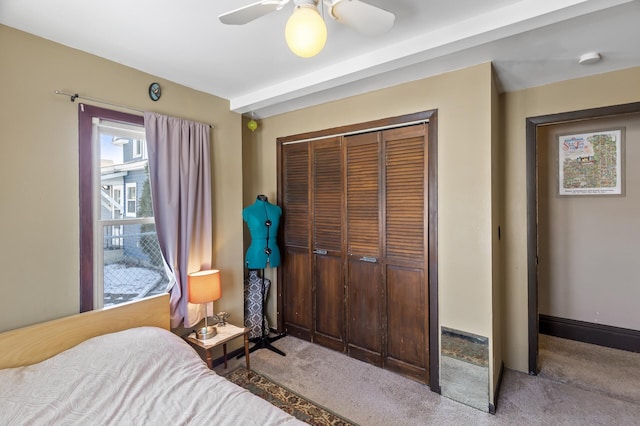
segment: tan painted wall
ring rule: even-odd
[[[251,162],[253,169],[245,169],[245,187],[250,187],[275,198],[277,182],[276,157],[276,138],[438,108],[438,171],[439,187],[438,248],[440,325],[492,338],[492,211],[491,142],[492,122],[491,118],[492,98],[491,65],[487,63],[470,68],[322,105],[272,117],[262,120],[253,140],[244,142],[254,144],[244,152],[252,151],[256,156]],[[276,289],[274,285],[270,299],[270,321],[275,321]],[[268,270],[267,274],[275,284],[277,270]],[[245,195],[245,202],[254,198],[255,194]]]
[[[2,273],[0,280],[0,331],[79,312],[79,286],[78,142],[77,103],[71,103],[69,98],[53,94],[56,89],[67,91],[143,110],[149,110],[212,124],[212,163],[214,230],[214,246],[213,265],[222,270],[223,297],[216,305],[216,309],[226,309],[237,319],[243,316],[242,267],[242,171],[241,116],[229,111],[228,101],[193,90],[82,52],[0,25],[0,80],[3,84],[0,104],[0,191],[2,202],[0,213],[0,269]],[[159,81],[163,90],[161,101],[154,103],[148,98],[147,89],[151,81]]]
[[[510,368],[524,371],[528,370],[527,297],[527,252],[526,189],[525,118],[530,117],[640,101],[640,67],[557,83],[502,95],[504,111],[503,119],[505,139],[504,144],[504,194],[505,204],[503,234],[503,274],[504,290],[503,294],[504,320],[503,338],[505,354],[505,365]]]

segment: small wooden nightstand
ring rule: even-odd
[[[245,360],[247,369],[250,370],[249,339],[248,334],[251,329],[239,327],[227,323],[225,326],[216,326],[217,334],[213,338],[205,340],[197,340],[194,332],[183,338],[197,350],[200,349],[204,350],[207,364],[210,369],[213,369],[212,350],[215,346],[223,345],[224,363],[224,368],[227,368],[227,342],[244,335]]]

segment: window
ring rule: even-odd
[[[112,207],[112,214],[111,219],[118,219],[122,217],[122,210],[123,192],[122,185],[114,185],[111,190],[111,196],[113,204]]]
[[[79,118],[80,224],[80,278],[81,312],[165,292],[168,281],[157,240],[152,205],[142,117],[86,105],[80,105]]]
[[[123,189],[122,185],[112,185],[114,186],[103,185],[102,197],[106,198],[107,204],[110,208],[111,214],[111,219],[122,219],[123,203]],[[110,235],[105,236],[105,248],[114,249],[122,248],[123,243],[123,239],[118,237],[122,235],[123,230],[123,226],[113,225],[110,229]],[[105,188],[109,192],[105,193]]]
[[[132,141],[132,151],[133,151],[132,155],[134,158],[141,157],[142,155],[142,145],[143,141],[137,139]]]
[[[136,217],[137,195],[137,185],[134,181],[134,183],[127,183],[126,186],[127,202],[127,206],[126,213],[128,217]]]

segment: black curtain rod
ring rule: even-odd
[[[141,113],[144,113],[144,111],[124,105],[114,103],[107,101],[97,99],[88,97],[82,96],[76,93],[73,94],[64,92],[56,89],[55,94],[59,95],[68,96],[71,102],[75,102],[76,99],[79,99],[99,103],[116,107],[128,109],[134,111]]]
[[[144,114],[144,111],[131,107],[124,105],[118,104],[103,100],[82,96],[76,93],[73,94],[64,92],[59,90],[55,90],[55,94],[59,95],[68,96],[71,102],[75,102],[76,99],[84,100],[120,108],[128,109],[129,110],[138,112]],[[212,125],[208,124],[209,128],[213,127]]]

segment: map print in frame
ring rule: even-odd
[[[575,134],[559,136],[559,195],[623,195],[622,178],[622,150],[623,146],[622,141],[623,134],[622,129],[617,129],[588,133]]]

